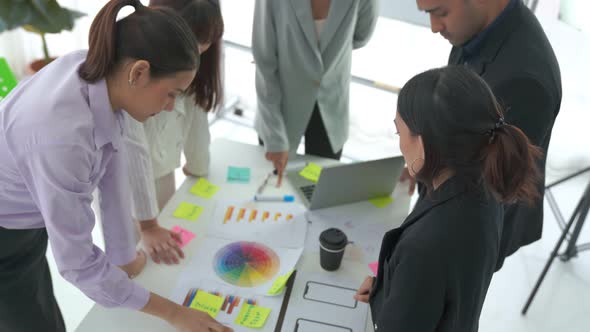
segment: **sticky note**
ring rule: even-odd
[[[243,168],[231,166],[229,166],[228,169],[227,178],[228,182],[243,183],[249,183],[250,179],[250,168]]]
[[[6,60],[0,57],[0,100],[7,96],[13,88],[17,86],[17,81]]]
[[[179,244],[180,248],[184,247],[186,245],[194,238],[195,238],[195,234],[179,226],[174,226],[171,231],[180,235],[180,240]]]
[[[369,199],[369,203],[370,202],[375,206],[378,208],[383,208],[387,206],[393,202],[393,198],[389,197],[391,196],[387,196],[385,197],[380,197]]]
[[[271,287],[267,293],[267,295],[276,295],[280,294],[283,290],[289,278],[293,272],[293,269],[289,272],[281,276],[277,277]]]
[[[212,318],[216,318],[222,306],[224,300],[222,297],[218,296],[199,290],[190,305],[190,309],[191,308],[208,313]]]
[[[315,183],[318,181],[322,168],[318,165],[312,162],[310,162],[299,174],[303,177]]]
[[[372,272],[373,272],[374,276],[377,276],[378,268],[378,263],[377,261],[372,263],[371,263],[368,265]]]
[[[235,321],[238,325],[250,328],[259,328],[263,327],[272,309],[253,305],[245,303],[242,307]]]
[[[219,187],[211,183],[204,178],[200,178],[196,183],[190,190],[191,193],[198,196],[205,198],[211,198],[219,189]]]
[[[195,205],[185,202],[181,202],[178,207],[173,214],[174,217],[184,219],[191,221],[196,221],[199,217],[203,210],[203,207]]]

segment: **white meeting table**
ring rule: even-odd
[[[216,201],[231,199],[241,200],[252,199],[256,190],[272,168],[272,164],[265,159],[262,147],[220,139],[213,142],[211,146],[211,161],[209,174],[206,179],[221,188],[210,200],[190,194],[189,189],[196,183],[196,178],[188,177],[162,211],[158,219],[162,226],[168,228],[179,225],[197,235],[184,249],[186,257],[177,265],[155,264],[149,257],[145,270],[134,280],[147,289],[165,297],[169,297],[180,275],[205,237]],[[357,254],[361,251],[347,249],[340,269],[335,272],[325,272],[319,265],[319,246],[317,238],[309,238],[310,228],[307,236],[303,253],[296,267],[297,272],[292,290],[301,289],[298,276],[302,274],[324,274],[332,278],[342,277],[355,282],[359,286],[366,276],[370,274],[367,264],[377,260],[383,234],[366,235],[362,237],[375,248],[370,255]],[[176,331],[173,327],[159,319],[140,312],[117,308],[106,308],[95,304],[77,328],[76,332],[120,331],[157,332]],[[323,215],[344,216],[358,225],[368,220],[382,225],[384,230],[399,226],[408,214],[411,197],[407,194],[407,184],[399,182],[392,194],[394,202],[383,208],[377,208],[368,202],[361,202],[313,211]],[[179,203],[184,201],[204,207],[203,213],[196,222],[183,221],[172,216]],[[251,169],[250,183],[245,184],[227,182],[227,174],[228,166],[247,167]],[[290,159],[288,168],[291,169],[310,161],[324,166],[339,163],[333,160],[309,156],[294,156]],[[296,196],[296,203],[300,203],[300,198],[289,182],[285,178],[280,189],[270,184],[265,190],[264,194],[291,194]],[[285,323],[289,320],[290,313],[303,304],[300,297],[291,295],[285,317]],[[354,230],[344,230],[350,240],[355,238]],[[367,316],[366,331],[372,331],[369,314]],[[354,243],[359,247],[368,243]],[[283,325],[283,331],[291,330]],[[354,229],[362,230],[362,226]]]

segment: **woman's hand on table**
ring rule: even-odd
[[[132,279],[138,275],[142,271],[146,264],[147,260],[145,252],[143,250],[139,250],[135,259],[135,260],[125,265],[119,266],[123,271],[127,273],[128,277]]]
[[[181,239],[180,235],[162,227],[158,223],[156,219],[140,221],[141,236],[144,248],[148,251],[153,261],[158,264],[162,261],[166,264],[179,264],[179,258],[184,258],[184,253],[179,246]]]
[[[282,151],[280,152],[266,152],[265,156],[267,160],[272,162],[274,167],[277,172],[278,178],[277,187],[280,187],[282,183],[283,173],[287,164],[288,158],[288,151]]]
[[[374,278],[370,276],[368,276],[361,285],[356,294],[354,295],[354,299],[360,302],[367,303],[368,303],[369,299],[370,292],[373,286]]]
[[[219,323],[206,313],[197,310],[182,306],[173,302],[154,293],[150,293],[149,301],[140,311],[160,318],[166,321],[179,331],[184,332],[233,332],[233,330]]]
[[[212,318],[209,314],[193,309],[186,307],[180,306],[173,315],[170,322],[178,331],[185,332],[232,332],[232,329],[221,324]]]

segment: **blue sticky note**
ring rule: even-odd
[[[229,166],[228,169],[227,178],[228,182],[241,183],[249,183],[250,181],[250,168],[243,168],[239,167]]]

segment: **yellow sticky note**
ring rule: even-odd
[[[375,206],[378,208],[383,208],[387,206],[393,202],[393,198],[389,197],[391,196],[387,196],[385,197],[380,197],[369,199],[369,203],[370,202]]]
[[[312,162],[310,162],[299,174],[303,177],[315,183],[317,183],[318,180],[322,169],[321,166],[318,165]]]
[[[198,196],[205,198],[211,198],[219,189],[219,187],[211,183],[204,178],[200,178],[196,183],[190,190],[191,193]]]
[[[250,328],[259,328],[263,327],[272,309],[263,307],[252,305],[245,303],[242,307],[235,321],[238,325]]]
[[[276,295],[280,294],[283,290],[289,278],[293,272],[293,270],[291,270],[291,271],[284,275],[277,277],[276,279],[267,293],[267,295]]]
[[[178,207],[173,214],[174,217],[184,219],[191,221],[196,221],[199,217],[203,211],[203,207],[195,205],[185,202],[181,202]]]
[[[199,290],[196,295],[193,301],[191,302],[190,307],[191,308],[208,313],[212,318],[216,318],[222,306],[224,300],[222,297],[218,296]]]

